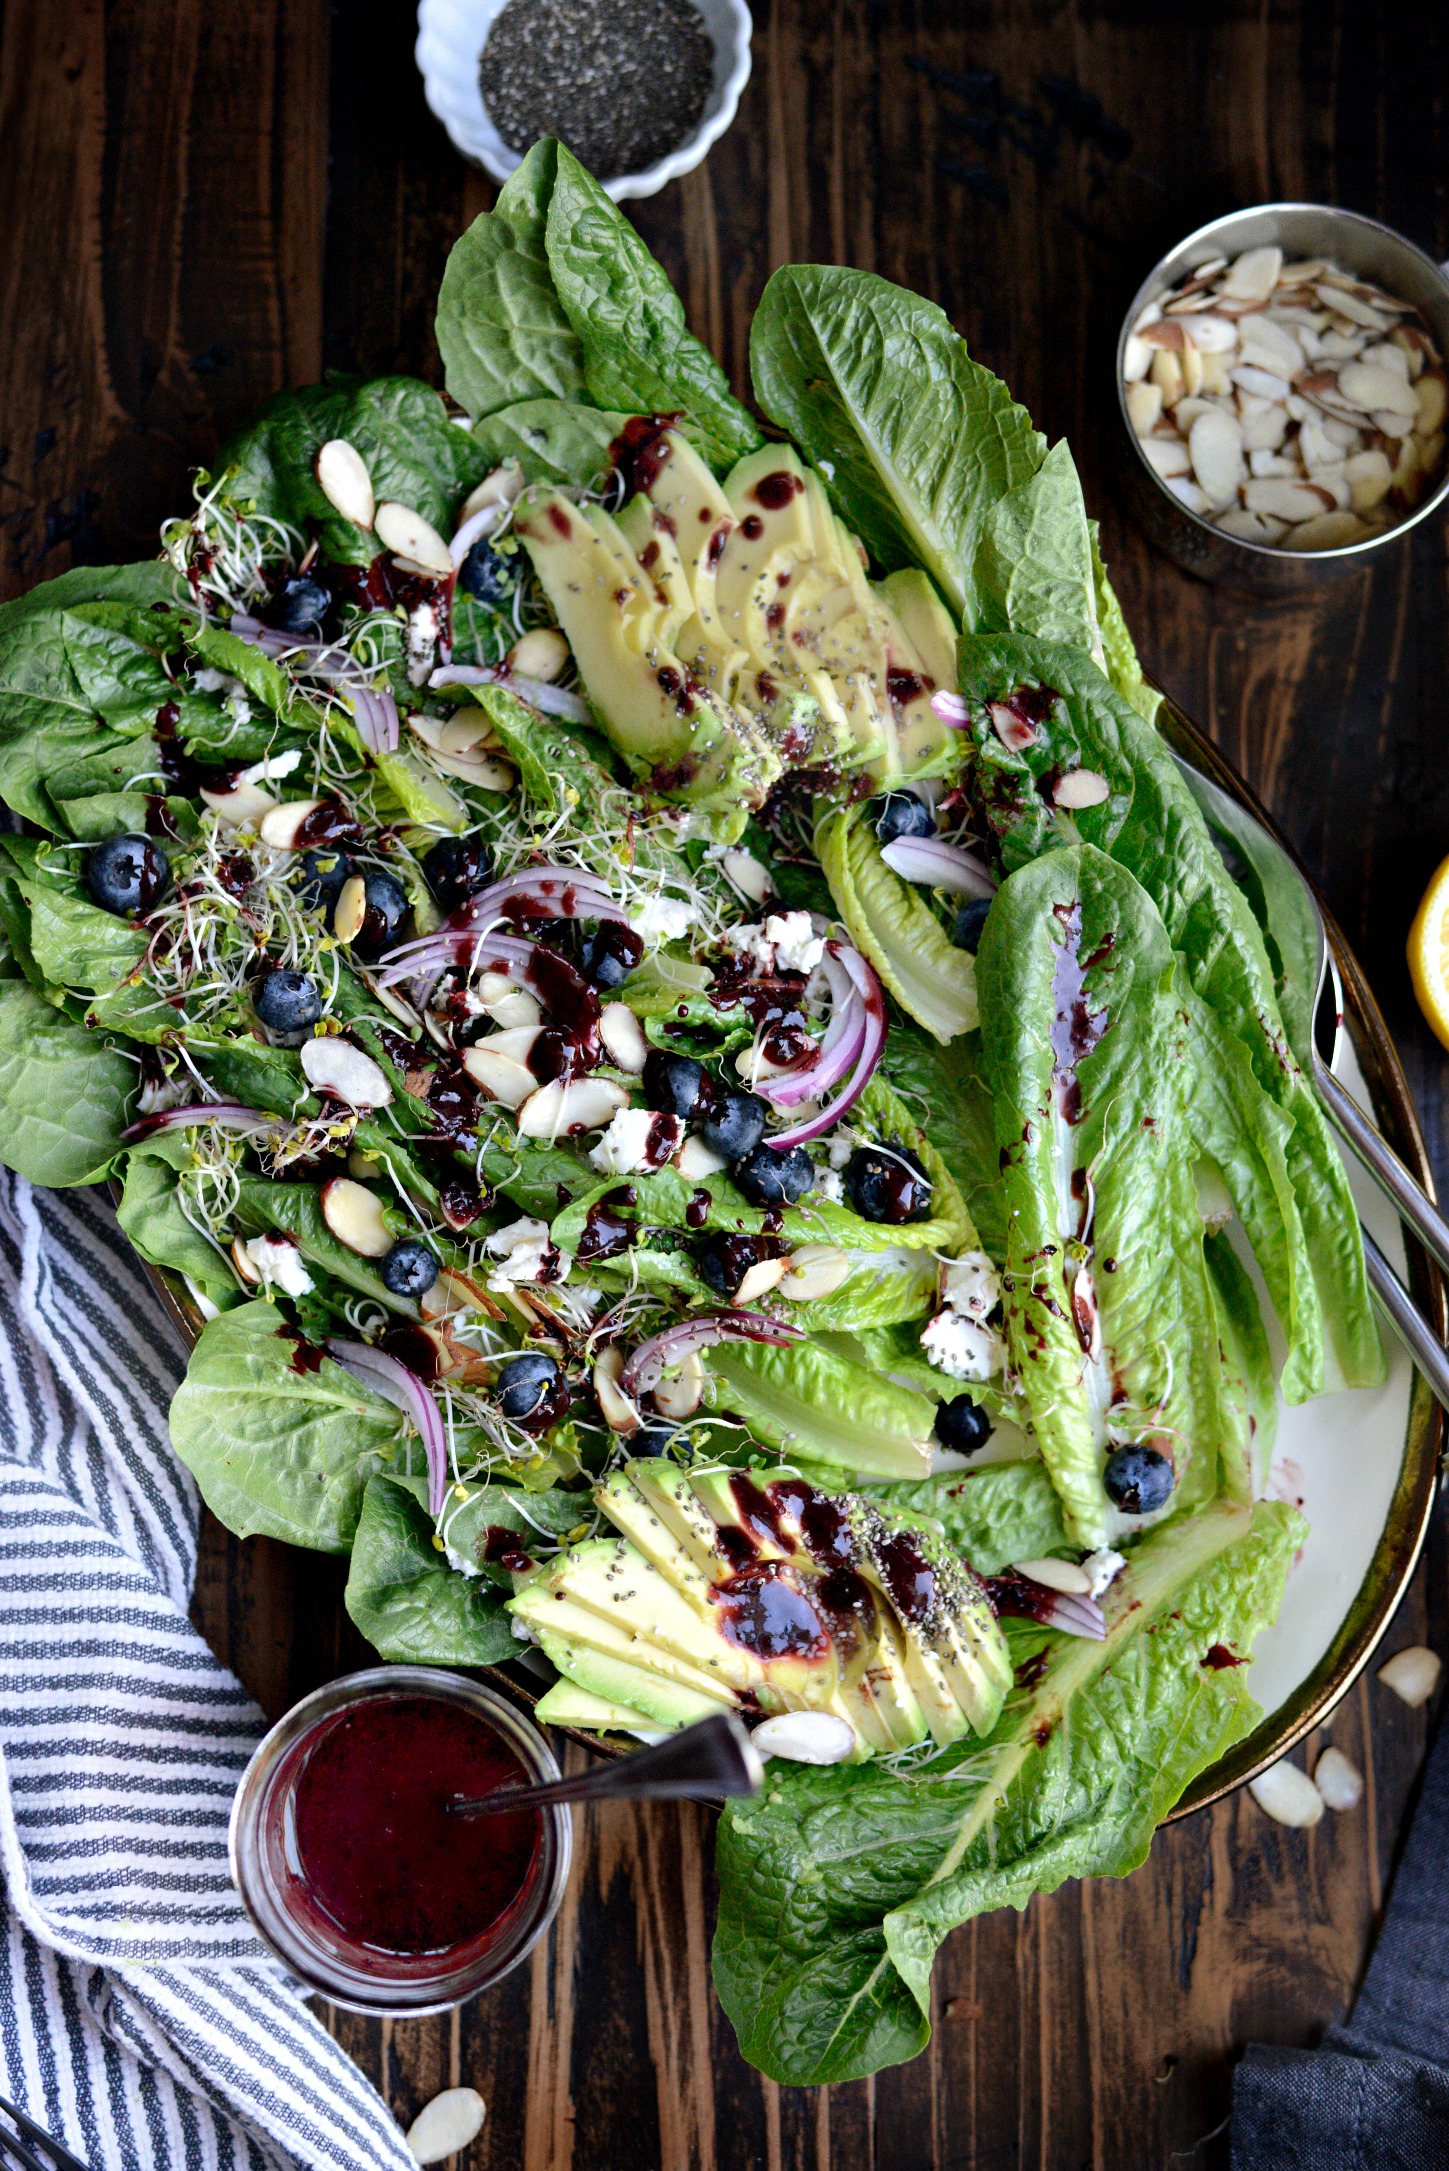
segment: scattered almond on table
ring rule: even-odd
[[[1435,1689],[1441,1669],[1441,1661],[1433,1651],[1424,1646],[1410,1646],[1396,1653],[1378,1672],[1379,1681],[1412,1707],[1418,1707],[1427,1701]]]
[[[1441,355],[1416,309],[1323,259],[1287,263],[1277,246],[1207,262],[1139,315],[1125,344],[1124,374],[1127,411],[1143,453],[1166,487],[1188,510],[1241,541],[1296,551],[1334,550],[1386,531],[1408,516],[1443,471],[1449,386]]]

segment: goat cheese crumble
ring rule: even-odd
[[[566,1280],[572,1263],[571,1257],[553,1246],[546,1222],[525,1217],[490,1234],[483,1245],[486,1252],[501,1263],[489,1276],[487,1286],[493,1292],[504,1293],[521,1284],[547,1280],[557,1283]]]
[[[687,933],[694,920],[694,909],[688,901],[664,896],[649,899],[632,913],[629,924],[647,945],[657,946],[665,942],[680,939]]]
[[[934,1314],[921,1333],[921,1343],[929,1361],[951,1376],[964,1381],[985,1381],[1003,1368],[1004,1352],[1000,1336],[992,1329],[964,1314],[947,1309]]]
[[[315,1286],[297,1246],[289,1241],[264,1235],[245,1241],[244,1250],[256,1269],[264,1285],[274,1286],[286,1295],[297,1297],[310,1293]]]
[[[601,1173],[622,1175],[645,1172],[658,1167],[671,1158],[683,1140],[683,1125],[679,1118],[640,1108],[617,1109],[607,1128],[589,1154],[590,1163]]]

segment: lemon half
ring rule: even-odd
[[[1430,880],[1409,932],[1407,954],[1414,991],[1424,1015],[1439,1040],[1449,1048],[1449,858],[1444,859]]]

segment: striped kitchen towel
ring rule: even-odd
[[[97,2171],[285,2171],[292,2166],[404,2171],[413,2161],[388,2110],[256,1939],[227,1875],[226,1834],[233,1791],[265,1722],[186,1618],[197,1548],[198,1495],[168,1442],[166,1411],[185,1358],[100,1192],[46,1193],[0,1170],[0,1901],[0,2090]]]

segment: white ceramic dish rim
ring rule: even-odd
[[[489,118],[478,81],[478,61],[489,28],[505,0],[420,0],[415,54],[430,109],[442,123],[458,151],[501,183],[518,167],[522,156],[505,145]],[[751,70],[752,17],[744,0],[690,0],[704,20],[716,53],[715,81],[698,129],[671,153],[643,173],[617,177],[602,184],[614,201],[647,197],[698,166],[732,123]]]

